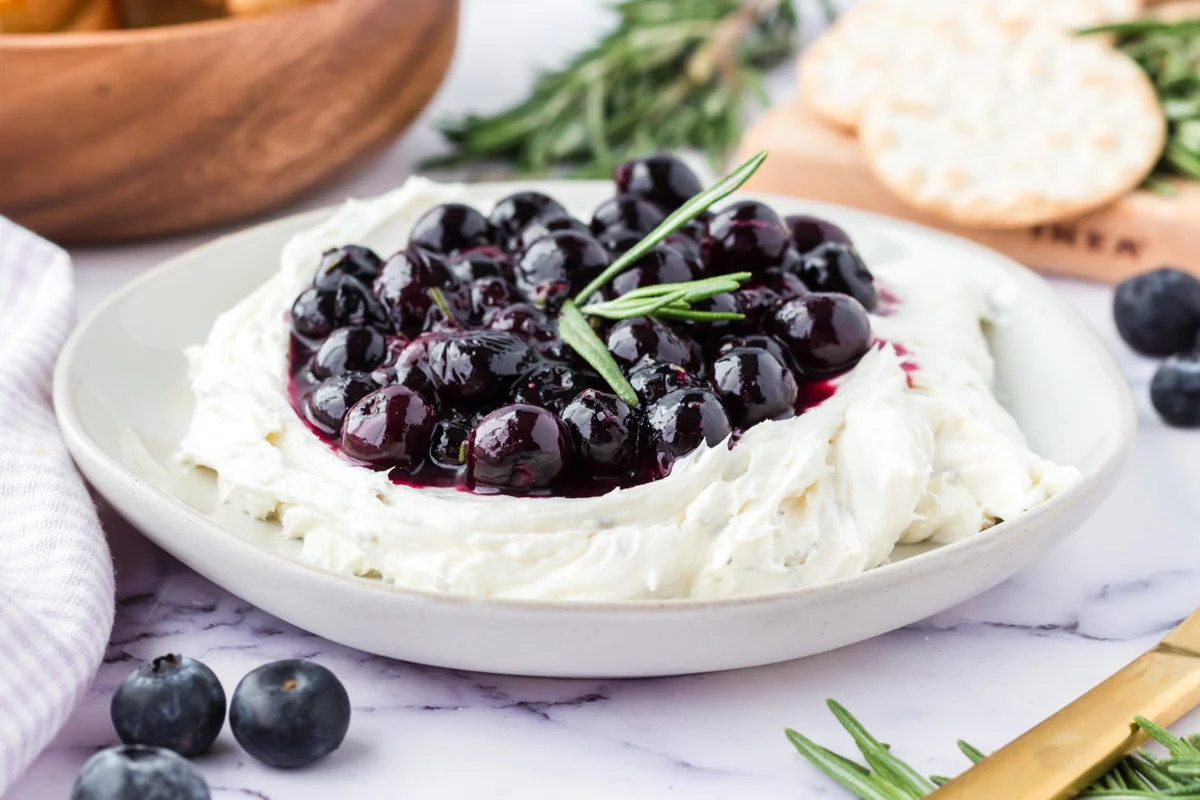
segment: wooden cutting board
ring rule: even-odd
[[[766,148],[771,156],[747,184],[747,189],[799,196],[843,204],[913,221],[960,235],[1002,252],[1038,270],[1114,283],[1130,276],[1162,265],[1180,266],[1200,276],[1200,183],[1179,181],[1171,198],[1147,191],[1136,191],[1114,204],[1077,220],[1012,231],[989,231],[968,229],[946,223],[905,205],[874,178],[862,156],[855,134],[828,127],[798,103],[776,108],[746,132],[741,148],[744,157]]]

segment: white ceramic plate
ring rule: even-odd
[[[204,340],[214,319],[274,272],[285,240],[331,213],[327,210],[296,216],[226,237],[173,259],[129,285],[81,324],[63,350],[55,375],[54,400],[66,441],[83,473],[115,507],[159,545],[211,580],[271,613],[324,637],[377,654],[459,669],[563,677],[634,677],[710,671],[766,664],[830,650],[910,624],[984,591],[1009,577],[1042,550],[1080,526],[1110,488],[1134,437],[1135,411],[1124,379],[1098,339],[1042,279],[996,253],[962,240],[902,222],[844,208],[781,197],[764,197],[781,213],[816,213],[846,227],[871,265],[909,254],[950,252],[965,270],[1000,272],[1014,277],[1023,296],[1009,323],[992,332],[1000,395],[1039,454],[1078,467],[1086,478],[1075,488],[1028,513],[954,545],[937,548],[901,548],[890,565],[834,583],[759,597],[712,601],[573,602],[476,599],[409,590],[367,579],[330,574],[298,560],[299,542],[283,539],[276,524],[260,522],[217,504],[212,474],[184,472],[172,459],[193,411],[182,348]],[[521,185],[546,191],[584,218],[612,191],[606,182],[551,182]],[[514,184],[480,184],[474,191],[482,208],[516,189]],[[378,242],[401,242],[407,231],[381,231]]]

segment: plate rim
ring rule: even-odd
[[[1087,321],[1041,275],[995,250],[955,235],[904,220],[835,203],[765,192],[736,192],[730,199],[754,198],[804,204],[819,214],[823,209],[870,225],[891,227],[985,259],[1043,285],[1061,315],[1069,319],[1098,357],[1099,365],[1116,386],[1120,439],[1100,465],[1075,485],[1025,513],[966,538],[904,559],[831,581],[769,593],[717,598],[639,599],[610,600],[491,597],[431,591],[327,570],[298,558],[266,550],[194,508],[166,490],[143,479],[105,452],[87,433],[71,401],[70,372],[88,330],[122,302],[165,274],[187,268],[189,263],[204,254],[272,230],[315,224],[335,213],[342,203],[293,214],[226,234],[172,256],[150,268],[109,295],[77,323],[57,356],[53,373],[52,397],[55,414],[69,451],[85,476],[89,470],[83,462],[116,478],[132,493],[213,534],[223,536],[253,557],[300,569],[313,579],[341,584],[348,590],[374,596],[381,591],[392,597],[459,607],[470,605],[537,612],[651,613],[686,614],[699,611],[745,609],[804,599],[805,595],[871,589],[874,584],[914,577],[913,573],[937,570],[967,551],[997,545],[1012,531],[1046,516],[1101,487],[1124,465],[1134,443],[1138,423],[1136,405],[1127,379]],[[471,182],[465,185],[499,190],[548,189],[562,185],[608,187],[608,181],[536,180]]]

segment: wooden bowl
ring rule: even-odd
[[[406,127],[435,93],[451,61],[457,34],[459,0],[331,0],[263,17],[215,20],[179,26],[94,33],[2,36],[0,46],[0,213],[50,238],[68,242],[102,242],[166,234],[240,219],[288,201],[384,147]]]

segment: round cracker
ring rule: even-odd
[[[970,60],[932,61],[919,80],[893,80],[881,88],[867,105],[859,136],[872,171],[888,187],[912,205],[953,222],[975,227],[1018,228],[1074,217],[1108,203],[1136,187],[1156,164],[1165,142],[1166,124],[1153,85],[1132,60],[1100,42],[1044,31],[1026,37],[1010,48],[978,54]]]
[[[898,70],[919,74],[927,61],[953,49],[964,59],[982,49],[993,49],[999,39],[1008,47],[1014,40],[1043,29],[1075,29],[1108,23],[1134,15],[1138,0],[918,0],[867,0],[841,15],[830,28],[806,50],[799,62],[798,77],[803,101],[819,118],[843,128],[855,129],[870,98],[881,83]]]

